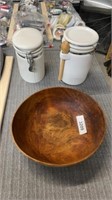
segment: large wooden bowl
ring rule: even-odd
[[[34,94],[24,101],[18,109],[15,114],[12,123],[12,133],[15,143],[24,154],[33,160],[45,165],[54,166],[67,166],[78,163],[88,158],[98,149],[104,138],[105,128],[105,122],[103,113],[98,104],[89,96],[79,91],[72,89],[60,87],[52,88],[45,89]],[[87,133],[81,135],[78,126],[76,117],[81,115],[85,116],[84,117]]]

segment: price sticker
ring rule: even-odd
[[[83,115],[79,115],[81,116],[76,116],[77,123],[79,131],[79,134],[82,135],[88,132],[87,131],[85,120]]]

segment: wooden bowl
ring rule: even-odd
[[[12,124],[12,133],[14,140],[16,144],[22,152],[28,157],[35,161],[45,165],[52,166],[67,166],[75,164],[80,162],[88,158],[98,149],[104,138],[105,130],[105,122],[103,113],[101,109],[97,103],[89,96],[77,90],[73,89],[60,87],[52,88],[45,89],[34,94],[24,101],[20,106],[16,112],[13,119]],[[85,125],[86,130],[87,128],[87,132],[83,134],[79,132],[83,131],[84,125],[81,119],[77,120],[77,116],[82,116],[83,114]],[[78,130],[78,122],[80,128]]]

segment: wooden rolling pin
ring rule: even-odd
[[[19,3],[15,3],[13,7],[13,10],[11,18],[10,25],[7,37],[8,45],[11,41],[12,43],[12,38],[15,28],[15,21],[14,16],[17,12],[19,7]]]
[[[61,49],[62,53],[67,54],[69,52],[70,46],[69,48],[69,43],[67,41],[63,41],[61,45]],[[61,59],[60,62],[59,72],[58,79],[59,81],[62,80],[63,72],[64,70],[65,60]]]
[[[8,90],[10,82],[11,75],[13,63],[13,57],[11,56],[6,56],[5,61],[3,72],[2,76],[0,80],[0,128],[1,130],[3,116],[4,114],[5,106],[7,98]]]
[[[53,36],[51,30],[51,28],[49,24],[48,11],[47,13],[46,3],[45,2],[41,2],[41,6],[42,14],[45,20],[45,26],[47,37],[50,43],[51,42],[52,44],[53,40]]]

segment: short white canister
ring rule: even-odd
[[[40,81],[44,78],[45,72],[44,58],[43,45],[43,36],[41,32],[36,29],[27,27],[28,28],[22,28],[19,30],[15,31],[15,32],[12,39],[13,46],[15,50],[18,64],[20,74],[23,79],[28,82],[32,83],[36,83]]]
[[[65,40],[69,43],[69,51],[67,54],[60,52],[60,59],[65,60],[64,69],[62,79],[63,82],[70,85],[76,85],[80,84],[84,82],[87,76],[92,63],[93,54],[96,46],[99,39],[99,37],[96,31],[88,27],[76,26],[77,27],[72,27],[67,29],[64,31],[64,35],[62,41],[66,41]]]

